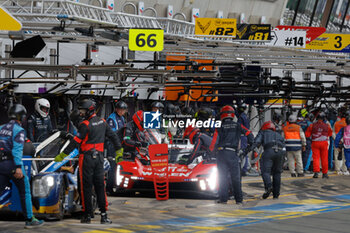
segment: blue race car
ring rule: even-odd
[[[64,132],[57,132],[36,147],[35,160],[32,161],[24,159],[26,169],[28,176],[31,180],[31,185],[33,205],[33,212],[36,216],[51,219],[62,219],[64,216],[81,210],[80,197],[78,190],[78,168],[76,159],[79,153],[78,149],[76,149],[68,155],[66,159],[61,162],[54,162],[53,159],[58,154],[68,145],[69,139]],[[14,184],[10,184],[0,196],[0,208],[8,209],[12,211],[21,211],[19,194]],[[96,196],[93,191],[93,209],[95,210],[97,206]],[[108,169],[109,163],[104,166]]]

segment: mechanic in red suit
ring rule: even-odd
[[[309,126],[306,131],[305,134],[306,137],[311,137],[312,141],[311,150],[312,148],[313,164],[313,168],[314,174],[313,178],[318,178],[318,174],[320,171],[320,163],[319,161],[321,157],[323,178],[329,178],[328,174],[328,138],[332,135],[332,131],[331,126],[325,123],[326,115],[322,112],[317,115],[317,121]]]
[[[83,206],[83,216],[80,223],[91,223],[92,207],[92,186],[94,186],[97,197],[98,206],[101,212],[101,224],[111,224],[112,222],[107,216],[106,210],[108,205],[104,182],[104,158],[103,154],[105,137],[108,137],[114,146],[115,150],[119,150],[121,147],[120,141],[117,135],[106,122],[106,121],[95,114],[96,103],[90,99],[83,99],[78,107],[80,114],[84,119],[80,124],[78,129],[78,133],[71,141],[71,142],[64,151],[55,158],[56,163],[57,162],[61,161],[76,148],[80,146],[79,166],[79,170],[81,186],[81,195]]]

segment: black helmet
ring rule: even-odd
[[[326,118],[326,114],[324,112],[320,112],[317,116],[317,118],[315,119],[320,120],[325,120]]]
[[[200,108],[198,112],[195,115],[196,118],[202,120],[206,120],[213,117],[213,110],[211,108],[205,107],[204,108]]]
[[[181,110],[179,106],[175,106],[174,104],[170,103],[169,102],[166,106],[166,114],[169,115],[173,115],[180,114],[181,112]]]
[[[115,108],[120,109],[128,109],[128,105],[123,101],[118,101],[115,106]]]
[[[244,112],[247,108],[247,105],[244,103],[240,104],[239,104],[237,108],[238,112],[240,113]]]
[[[78,109],[85,109],[86,111],[84,118],[88,118],[95,113],[96,104],[94,100],[90,99],[85,99],[81,101],[78,107]]]
[[[281,114],[275,112],[273,115],[272,119],[274,120],[272,121],[279,123],[282,119],[282,118]]]
[[[158,108],[162,113],[163,108],[164,110],[164,105],[160,102],[158,101],[156,101],[152,103],[151,108]]]
[[[17,120],[22,122],[26,116],[27,112],[25,107],[23,105],[19,104],[13,104],[15,105],[11,106],[8,112],[8,115],[10,119],[12,119]]]
[[[76,127],[80,125],[80,123],[82,120],[81,116],[80,118],[80,113],[78,109],[76,109],[72,111],[69,117],[72,122]]]

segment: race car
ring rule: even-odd
[[[186,139],[176,139],[173,143],[168,145],[168,179],[170,192],[175,191],[191,192],[215,196],[217,195],[218,187],[218,175],[216,162],[215,158],[209,156],[204,153],[196,158],[191,164],[186,164],[182,163],[181,157],[190,153],[194,146]],[[118,163],[115,173],[115,192],[119,193],[127,191],[139,191],[154,190],[153,174],[147,149],[143,148],[140,152],[140,156],[138,156],[134,159],[126,159]]]
[[[73,150],[62,162],[53,162],[54,157],[60,153],[68,144],[69,139],[65,133],[57,132],[51,136],[36,147],[34,159],[31,164],[31,168],[28,177],[32,180],[31,185],[33,208],[33,213],[38,217],[50,219],[62,219],[64,216],[81,210],[80,199],[78,189],[78,166],[74,166],[78,155],[79,154],[78,149]],[[20,211],[20,200],[15,185],[12,183],[7,187],[5,191],[0,197],[0,208],[2,206],[12,211]],[[93,193],[93,209],[95,210],[97,206],[97,201],[95,193]],[[109,169],[109,163],[105,164],[105,169]],[[29,161],[25,160],[26,166],[28,168]]]

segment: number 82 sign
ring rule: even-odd
[[[164,46],[164,31],[161,29],[130,29],[129,32],[129,49],[133,51],[162,51]]]

